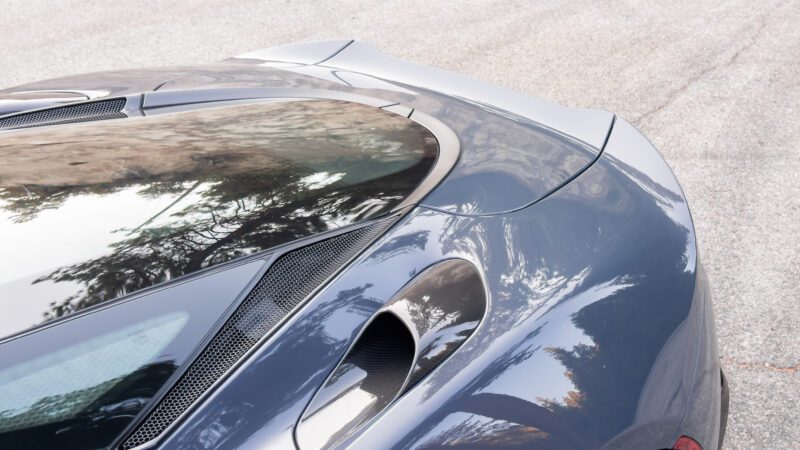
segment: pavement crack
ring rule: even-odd
[[[721,362],[725,365],[734,366],[744,369],[759,370],[764,370],[768,371],[793,374],[800,371],[800,364],[784,366],[773,365],[769,363],[756,363],[739,361],[733,358],[721,358]]]
[[[761,36],[767,25],[766,17],[762,17],[754,34],[751,36],[749,42],[740,48],[728,59],[720,63],[711,65],[692,76],[677,88],[670,92],[665,101],[653,108],[643,113],[635,120],[635,124],[639,125],[642,121],[651,116],[658,113],[673,103],[677,97],[684,93],[694,84],[702,79],[707,75],[719,69],[731,66],[737,61],[742,54],[753,47]]]

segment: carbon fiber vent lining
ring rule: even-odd
[[[395,398],[400,391],[412,367],[415,349],[414,339],[410,331],[401,320],[392,314],[382,312],[365,330],[340,366],[341,372],[334,373],[329,384],[349,369],[341,369],[354,366],[366,373],[360,388],[378,399],[372,407],[372,416],[378,412]]]
[[[415,339],[406,323],[392,312],[381,312],[363,329],[362,333],[308,406],[296,428],[296,443],[300,450],[319,450],[333,448],[382,411],[398,396],[411,370],[415,357]]]
[[[219,331],[157,405],[122,443],[122,449],[131,449],[156,439],[201,397],[230,369],[283,319],[396,220],[396,215],[355,230],[293,250],[277,259]]]
[[[122,111],[126,103],[126,99],[119,98],[58,107],[20,114],[0,119],[0,129],[31,127],[110,119],[127,117]]]

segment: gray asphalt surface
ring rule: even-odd
[[[101,70],[210,62],[252,50],[290,42],[345,38],[362,39],[396,56],[448,69],[567,105],[612,110],[631,121],[655,142],[675,171],[689,199],[699,237],[700,252],[713,284],[722,362],[731,382],[732,402],[726,448],[800,448],[800,175],[800,1],[638,2],[553,1],[530,4],[511,1],[454,3],[443,6],[429,1],[374,2],[345,0],[313,2],[145,1],[110,2],[92,1],[4,0],[0,13],[4,42],[0,48],[0,88],[56,76]]]

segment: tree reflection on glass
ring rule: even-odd
[[[35,224],[39,216],[57,214],[73,201],[90,199],[94,209],[78,220],[103,221],[103,201],[110,206],[125,195],[134,195],[153,208],[132,208],[126,221],[103,236],[107,251],[101,254],[72,256],[53,270],[53,258],[28,269],[28,273],[43,273],[33,283],[79,282],[80,291],[65,298],[55,298],[44,314],[47,320],[189,273],[297,239],[381,215],[397,205],[423,180],[436,157],[437,143],[427,130],[403,117],[370,107],[339,101],[318,100],[275,102],[212,108],[151,117],[19,131],[6,136],[0,143],[4,165],[0,166],[0,219],[13,224],[30,247],[36,246]]]

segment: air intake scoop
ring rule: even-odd
[[[347,353],[312,400],[296,427],[297,444],[301,450],[316,450],[334,447],[378,415],[394,401],[413,387],[446,360],[471,336],[482,320],[487,306],[484,284],[475,266],[465,260],[452,259],[438,263],[419,274],[397,293],[365,326]]]

